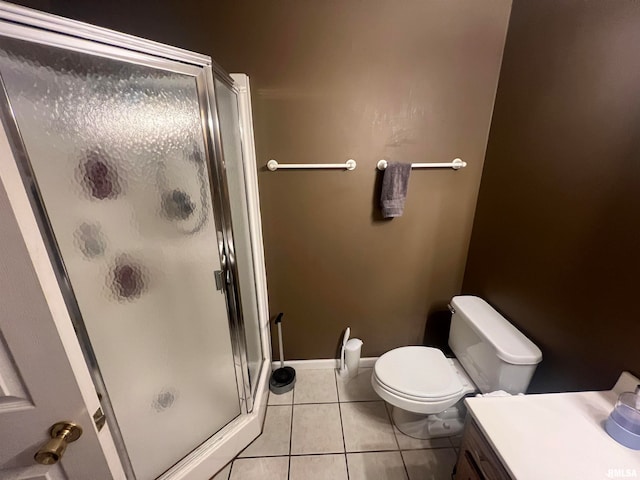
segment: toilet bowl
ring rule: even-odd
[[[395,349],[384,354],[377,360],[372,376],[372,384],[375,391],[381,398],[395,406],[412,412],[424,414],[432,414],[439,413],[457,403],[462,397],[476,389],[473,383],[459,363],[453,359],[447,359],[441,351],[435,348],[420,346],[408,346]]]
[[[392,415],[393,422],[402,433],[415,438],[430,438],[455,435],[462,431],[465,411],[461,401],[466,395],[476,392],[477,388],[457,360],[445,357],[442,351],[435,348],[420,346],[408,346],[395,349],[384,354],[377,360],[372,375],[372,385],[376,393],[384,400],[393,406]]]
[[[470,296],[456,296],[451,301],[452,319],[448,343],[458,358],[447,358],[440,349],[422,346],[407,346],[394,349],[384,354],[376,361],[371,380],[374,391],[384,400],[393,406],[392,418],[398,430],[412,437],[424,439],[456,435],[463,431],[465,410],[463,402],[464,397],[475,392],[488,393],[495,390],[503,390],[509,393],[524,393],[536,368],[542,357],[540,349],[481,298]]]

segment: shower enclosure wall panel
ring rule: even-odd
[[[228,183],[231,218],[233,226],[235,263],[237,267],[237,276],[241,315],[244,325],[249,378],[251,390],[255,391],[260,370],[264,359],[261,338],[256,281],[256,276],[253,266],[255,262],[252,242],[245,168],[243,164],[243,145],[240,127],[240,114],[236,89],[216,78],[215,86],[220,123],[222,150],[224,154]]]

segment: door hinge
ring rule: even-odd
[[[106,417],[101,407],[99,407],[93,415],[93,419],[98,431],[101,431],[104,426],[106,421]]]

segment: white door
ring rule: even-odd
[[[4,129],[0,129],[0,419],[0,480],[124,479],[124,475],[107,425],[99,433],[91,416],[100,406],[85,364],[42,240],[8,144]],[[61,421],[71,421],[83,427],[82,437],[68,446],[61,462],[51,466],[37,464],[33,456],[48,442],[50,426]],[[71,366],[69,357],[79,360]]]

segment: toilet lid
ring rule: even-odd
[[[374,368],[375,374],[379,381],[393,390],[415,397],[426,399],[448,397],[458,394],[463,391],[463,386],[454,370],[442,352],[436,348],[417,346],[410,346],[395,349],[383,354],[377,361]]]

